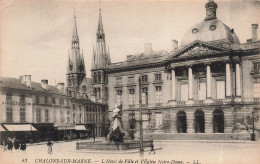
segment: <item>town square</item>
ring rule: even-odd
[[[48,0],[1,0],[0,49],[0,101],[1,119],[0,126],[1,160],[5,163],[105,163],[184,164],[260,163],[260,144],[259,140],[260,124],[260,44],[258,28],[260,21],[258,17],[260,9],[260,1],[187,0],[183,1],[171,0],[167,1],[145,0],[140,1]]]

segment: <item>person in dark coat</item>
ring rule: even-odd
[[[14,139],[13,146],[14,144],[14,149],[17,150],[19,150],[20,144],[18,140],[16,139]]]
[[[12,141],[8,140],[7,143],[7,149],[12,151],[13,147],[13,145]]]
[[[47,144],[48,148],[48,154],[51,154],[52,153],[52,149],[53,143],[49,140]]]
[[[21,141],[20,150],[25,151],[26,151],[26,142],[25,141]]]
[[[150,147],[151,145],[151,150],[149,154],[151,154],[153,151],[154,155],[155,153],[154,147],[153,140],[151,140],[151,144]]]

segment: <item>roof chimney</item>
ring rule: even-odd
[[[48,90],[48,80],[44,79],[42,80],[41,81],[41,85],[43,89]]]
[[[65,87],[64,83],[57,83],[56,87],[63,93],[64,93],[64,87],[65,89],[64,85]]]
[[[258,24],[253,24],[251,25],[252,27],[252,42],[256,42],[258,40],[257,36],[258,38],[258,33],[257,32],[258,28]]]
[[[21,84],[25,85],[29,88],[31,89],[31,75],[23,75],[19,77]]]
[[[152,44],[150,43],[145,43],[144,46],[144,54],[147,55],[151,54],[153,50],[152,49]]]
[[[178,48],[178,41],[176,40],[172,40],[172,51],[176,51]]]

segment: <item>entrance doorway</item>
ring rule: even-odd
[[[186,115],[185,111],[181,110],[182,111],[178,111],[177,114],[177,132],[180,133],[185,133],[187,132],[186,119]]]
[[[194,125],[195,133],[204,133],[205,131],[205,121],[204,112],[201,110],[199,109],[195,111],[194,116],[195,117],[194,120],[195,118]]]
[[[213,112],[213,132],[216,133],[224,133],[224,112],[220,109],[215,109]]]

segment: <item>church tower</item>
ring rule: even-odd
[[[73,97],[78,98],[79,98],[80,92],[80,85],[85,77],[86,76],[85,65],[84,61],[83,52],[80,52],[79,36],[78,36],[76,20],[75,11],[74,13],[74,26],[71,45],[71,50],[72,51],[68,52],[68,57],[67,70],[66,77],[67,85],[66,90],[67,94]]]
[[[93,56],[91,72],[92,82],[92,99],[101,103],[107,103],[108,97],[108,90],[107,83],[108,85],[108,80],[106,72],[106,69],[111,62],[110,58],[109,49],[107,49],[105,39],[105,33],[103,27],[101,11],[101,9],[99,9],[99,17],[98,26],[96,34],[96,46],[93,50]]]

